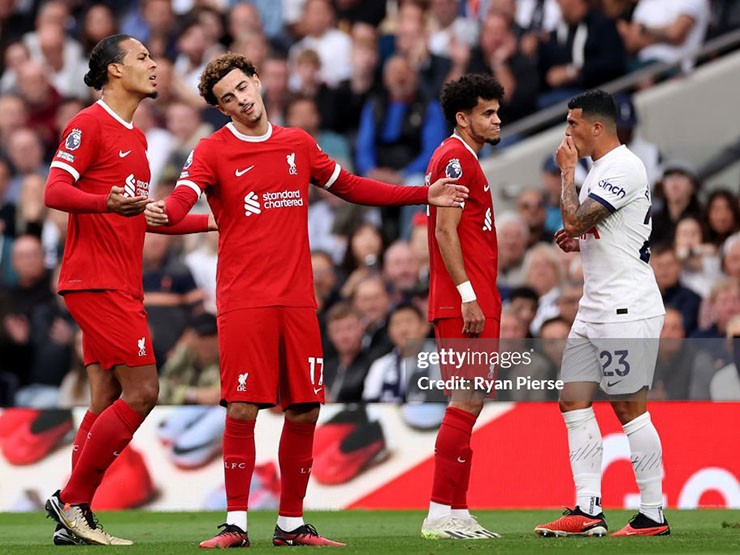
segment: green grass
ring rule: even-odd
[[[384,555],[395,554],[514,553],[626,553],[740,553],[740,527],[723,527],[723,522],[737,525],[740,520],[740,510],[700,510],[696,511],[668,511],[667,516],[674,532],[669,537],[651,538],[537,538],[532,531],[535,525],[552,520],[557,516],[557,511],[481,511],[475,512],[483,525],[502,534],[502,539],[486,541],[428,541],[420,538],[419,530],[424,513],[416,511],[354,511],[307,514],[307,520],[316,525],[319,531],[331,538],[347,542],[348,547],[340,550],[342,554],[369,553]],[[224,519],[223,513],[157,513],[137,511],[101,514],[100,519],[111,533],[134,540],[136,545],[129,547],[105,547],[106,552],[111,550],[131,555],[146,554],[161,555],[199,553],[198,542],[217,532],[216,526]],[[76,547],[56,547],[51,544],[53,524],[39,513],[13,514],[0,514],[0,554],[34,555],[48,553],[67,554],[88,553],[102,549],[88,546]],[[276,553],[270,541],[275,519],[274,513],[252,512],[250,516],[250,534],[253,546],[249,553]],[[619,529],[632,516],[631,511],[607,511],[607,517],[613,530]]]

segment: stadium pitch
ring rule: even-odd
[[[346,554],[413,554],[500,553],[571,553],[575,550],[591,553],[635,554],[670,553],[740,553],[740,510],[721,510],[667,511],[666,515],[672,528],[672,536],[649,538],[538,538],[533,531],[534,526],[554,519],[559,511],[475,511],[482,525],[503,535],[498,540],[456,541],[450,540],[432,541],[421,539],[419,532],[424,513],[420,511],[370,511],[308,512],[305,518],[325,536],[348,543],[346,548],[321,548]],[[197,544],[218,532],[216,527],[224,517],[223,513],[199,512],[165,513],[138,511],[100,513],[100,519],[114,535],[134,540],[136,545],[128,547],[55,547],[50,543],[54,524],[40,513],[0,513],[0,554],[33,555],[51,553],[77,554],[112,550],[130,555],[149,554],[163,555],[204,552]],[[291,549],[272,547],[271,540],[275,519],[275,512],[251,512],[249,516],[251,547],[249,553],[275,553],[276,549]],[[612,532],[616,531],[628,521],[634,512],[610,510],[605,513]]]

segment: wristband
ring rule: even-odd
[[[471,302],[476,300],[477,298],[469,280],[457,285],[457,289],[461,297],[463,303]]]

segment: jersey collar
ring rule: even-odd
[[[115,112],[104,102],[102,98],[95,102],[98,104],[115,119],[125,127],[128,129],[133,129],[133,123],[127,122],[123,119]]]
[[[465,142],[463,138],[458,135],[458,134],[453,132],[453,133],[450,138],[454,138],[458,140],[464,145],[466,149],[470,151],[477,160],[478,156],[476,152]]]
[[[266,133],[262,135],[258,136],[252,136],[243,134],[238,131],[234,126],[233,122],[230,122],[225,125],[234,135],[237,138],[243,141],[250,142],[264,142],[270,138],[273,130],[272,126],[270,122],[268,122],[268,127]]]

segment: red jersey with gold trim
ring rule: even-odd
[[[426,181],[428,185],[441,177],[457,177],[457,184],[468,186],[470,191],[462,209],[462,216],[457,229],[466,272],[474,290],[479,304],[486,318],[500,319],[501,299],[496,285],[498,250],[490,187],[474,151],[455,134],[443,141],[433,155],[427,170]],[[429,321],[461,316],[461,297],[444,264],[435,235],[437,207],[429,206],[428,237],[430,256],[430,276]]]
[[[70,121],[63,133],[61,142],[50,166],[68,171],[75,179],[77,187],[88,193],[107,195],[113,185],[123,187],[127,196],[149,196],[150,168],[146,153],[147,143],[143,132],[118,116],[102,100],[81,111]],[[133,217],[126,217],[112,213],[70,213],[66,240],[59,281],[59,292],[82,290],[120,290],[129,292],[138,298],[143,298],[142,279],[142,255],[147,223],[143,214]]]

